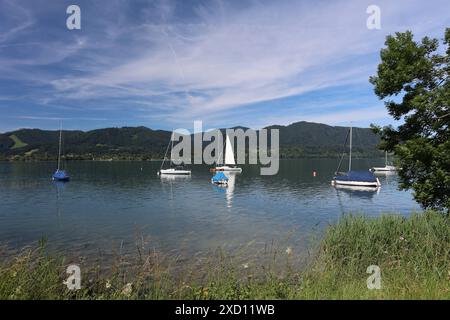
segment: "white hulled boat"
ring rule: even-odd
[[[173,160],[173,133],[170,140],[170,141],[165,153],[164,158],[159,171],[158,170],[158,175],[189,175],[191,174],[191,170],[185,168],[184,165],[177,165],[173,167],[172,168]],[[171,151],[170,162],[170,167],[166,169],[163,169],[165,162],[167,159],[167,153],[170,146]]]
[[[212,169],[212,171],[221,171],[238,172],[242,172],[242,168],[237,167],[235,161],[233,147],[232,147],[230,139],[228,135],[226,135],[225,156],[225,158],[224,165],[219,165]]]
[[[373,172],[393,172],[397,170],[395,166],[388,164],[388,155],[386,150],[385,155],[385,166],[383,167],[372,167],[371,170]]]
[[[349,168],[347,173],[338,173],[339,167],[338,168],[335,176],[332,180],[332,185],[337,186],[342,186],[372,188],[377,188],[381,186],[381,184],[378,178],[374,176],[372,172],[368,171],[352,171],[352,126],[350,126],[349,137],[350,135],[349,154]]]

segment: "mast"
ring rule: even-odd
[[[57,171],[61,170],[60,169],[61,155],[62,138],[62,120],[60,123],[60,128],[59,143],[58,160]]]
[[[171,142],[171,146],[170,161],[170,168],[172,167],[173,155],[173,134],[172,132]]]
[[[171,143],[173,147],[173,143],[172,139],[173,135],[173,130],[171,136],[171,137],[166,149],[163,160],[161,165],[160,170],[163,168],[167,155],[169,148],[171,145]]]
[[[387,167],[388,163],[388,154],[386,150],[385,152],[385,167]]]
[[[350,139],[349,156],[349,172],[351,171],[352,161],[352,123],[350,123]]]

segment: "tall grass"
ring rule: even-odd
[[[191,264],[164,258],[154,252],[136,257],[136,261],[126,261],[120,257],[105,270],[98,265],[82,266],[82,290],[69,291],[63,282],[67,276],[65,272],[68,262],[61,256],[48,255],[44,246],[34,249],[25,249],[13,259],[4,260],[0,265],[0,299],[417,299],[449,299],[450,267],[449,263],[450,241],[450,226],[449,217],[432,211],[421,214],[412,214],[409,218],[393,215],[387,215],[377,218],[370,218],[362,216],[345,216],[335,225],[329,227],[314,257],[306,267],[300,270],[296,266],[291,252],[271,250],[268,255],[274,259],[263,259],[260,265],[242,263],[242,259],[227,254],[219,250],[209,256]],[[365,272],[370,264],[380,266],[382,286],[380,290],[368,290],[366,280],[369,275]]]

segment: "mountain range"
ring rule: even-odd
[[[110,160],[146,160],[162,158],[166,149],[172,132],[163,130],[153,130],[143,126],[137,127],[107,128],[88,131],[68,130],[63,131],[63,152],[66,159],[81,160]],[[266,129],[279,129],[280,143],[280,158],[325,157],[336,156],[344,151],[344,145],[348,132],[349,127],[333,126],[302,121],[285,126],[277,125],[266,127]],[[21,129],[14,131],[0,134],[0,160],[52,160],[57,157],[59,136],[59,130],[54,131],[35,129]],[[381,154],[377,147],[380,138],[368,128],[353,128],[353,136],[354,146],[353,151],[355,156],[373,156]]]

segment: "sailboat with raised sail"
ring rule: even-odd
[[[342,160],[344,155],[342,156],[338,166],[337,170],[333,179],[332,180],[332,185],[337,186],[361,187],[368,188],[377,188],[381,186],[381,184],[378,178],[374,176],[372,172],[368,171],[352,171],[352,137],[353,129],[350,125],[349,135],[348,133],[346,140],[350,136],[349,151],[349,156],[348,173],[340,173],[339,171]]]
[[[173,134],[172,132],[171,138],[168,145],[165,153],[164,158],[159,171],[158,170],[158,175],[189,175],[191,174],[191,170],[186,169],[185,170],[184,165],[180,164],[182,165],[173,166]],[[167,159],[167,155],[169,148],[170,146],[170,167],[166,169],[163,169],[165,163]]]
[[[225,152],[225,160],[223,165],[220,165],[211,170],[214,171],[221,171],[238,172],[242,172],[242,168],[237,167],[236,165],[233,148],[229,137],[227,133],[226,137]],[[218,164],[221,163],[221,154],[219,154],[218,160]]]
[[[58,156],[57,169],[51,178],[55,181],[60,181],[65,182],[70,180],[70,178],[66,171],[62,169],[61,161],[62,147],[62,121],[60,125],[59,143]]]
[[[389,165],[388,158],[388,154],[386,150],[385,153],[385,166],[383,167],[373,167],[372,166],[371,171],[376,172],[391,172],[396,171],[396,167],[390,164]]]

